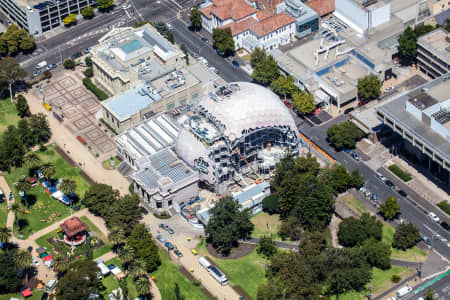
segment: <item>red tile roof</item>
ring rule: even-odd
[[[305,3],[315,11],[317,12],[319,16],[323,16],[333,12],[335,9],[335,0],[310,0],[306,2]]]
[[[232,19],[236,21],[249,16],[256,13],[256,9],[255,9],[243,0],[215,0],[212,5],[210,5],[200,10],[202,14],[211,19],[211,14],[213,14],[222,20]]]
[[[289,15],[285,13],[274,15],[266,18],[261,21],[259,21],[253,18],[249,18],[237,23],[229,24],[223,27],[231,27],[232,35],[234,36],[244,31],[249,30],[259,37],[261,37],[265,35],[275,31],[280,28],[296,21]]]
[[[77,217],[73,217],[68,219],[63,223],[59,225],[60,227],[68,237],[72,237],[81,232],[88,230],[88,226],[84,223]]]
[[[258,11],[256,16],[259,21],[261,21],[274,15],[268,10],[260,10]]]

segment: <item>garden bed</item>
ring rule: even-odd
[[[393,164],[387,168],[399,178],[403,181],[406,182],[410,181],[412,179],[411,175],[410,175],[406,172],[401,169],[401,168],[394,164]]]

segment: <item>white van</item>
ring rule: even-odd
[[[397,291],[397,297],[400,298],[404,296],[413,290],[412,289],[412,288],[408,286],[405,286],[403,287]]]
[[[47,292],[50,292],[55,288],[56,284],[56,280],[50,280],[50,282],[49,280],[45,286]]]
[[[200,257],[199,259],[199,263],[207,270],[209,271],[210,270],[212,266],[210,262],[204,257]]]
[[[41,62],[36,65],[36,69],[41,69],[47,66],[47,62],[45,61],[43,61]]]

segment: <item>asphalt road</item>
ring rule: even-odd
[[[330,146],[326,140],[326,131],[332,124],[339,123],[347,119],[347,116],[342,116],[328,122],[324,125],[312,127],[309,123],[297,120],[295,124],[300,124],[299,129],[301,132],[349,170],[359,169],[365,179],[365,187],[370,191],[377,194],[379,200],[383,202],[388,196],[394,196],[398,199],[398,203],[402,208],[400,217],[411,222],[417,226],[422,234],[431,239],[434,235],[432,248],[448,259],[450,259],[450,249],[448,245],[450,238],[450,234],[439,225],[427,217],[426,213],[433,210],[444,221],[450,223],[448,217],[440,213],[430,204],[424,199],[412,191],[405,185],[400,182],[389,173],[386,177],[395,183],[397,187],[407,192],[409,199],[405,199],[398,194],[397,190],[389,188],[385,183],[376,177],[376,173],[361,161],[354,160],[349,154],[342,151],[337,152]],[[441,241],[440,238],[445,238],[445,242]],[[441,236],[436,236],[437,233]]]
[[[434,293],[434,300],[446,300],[450,299],[450,274],[445,274],[445,273],[440,276],[434,278],[415,288],[410,294],[405,297],[405,300],[416,300],[423,296],[427,292],[429,288],[433,289]]]

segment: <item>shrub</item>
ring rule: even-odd
[[[92,58],[90,56],[86,56],[85,58],[85,62],[86,66],[91,67],[92,65]]]
[[[87,145],[87,142],[84,140],[85,139],[80,136],[77,136],[77,140],[79,140],[83,145]]]
[[[168,219],[172,217],[166,212],[164,211],[159,214],[155,212],[155,213],[152,214],[157,218],[162,219]]]
[[[264,198],[262,202],[263,210],[264,211],[270,214],[275,214],[279,213],[279,195],[277,194],[272,194]]]
[[[399,167],[396,165],[394,164],[390,166],[389,165],[388,169],[403,181],[406,182],[410,181],[412,178],[409,174],[404,171]]]
[[[44,70],[43,77],[45,79],[49,79],[53,76],[52,75],[51,71],[47,70],[45,72]]]
[[[90,78],[93,77],[93,69],[92,67],[88,67],[83,73],[86,77]]]
[[[150,24],[149,23],[148,21],[142,21],[135,23],[133,26],[133,28],[138,28],[146,24]]]
[[[445,201],[442,201],[437,204],[438,207],[443,210],[446,214],[450,215],[450,204]]]
[[[257,251],[258,254],[261,254],[268,258],[274,256],[272,255],[276,254],[278,249],[277,248],[275,244],[270,237],[262,236],[264,237],[260,238],[259,244],[256,251]]]
[[[128,190],[129,188],[129,193],[131,194],[135,194],[134,188],[134,184],[132,183],[130,184]]]
[[[198,287],[201,286],[201,281],[196,279],[195,278],[192,282],[193,285]]]
[[[416,226],[408,222],[404,223],[398,225],[394,234],[393,239],[392,247],[398,249],[405,250],[410,248],[414,246],[420,241],[421,237],[420,233]]]
[[[394,273],[391,277],[391,281],[395,283],[396,283],[400,282],[401,278],[399,275],[395,274]]]
[[[105,92],[100,89],[88,78],[84,78],[83,81],[83,85],[87,88],[92,92],[94,93],[97,98],[101,101],[105,100],[109,97],[108,96]]]
[[[75,69],[75,63],[72,59],[68,59],[66,60],[65,60],[63,64],[65,69],[69,69],[71,70]]]

